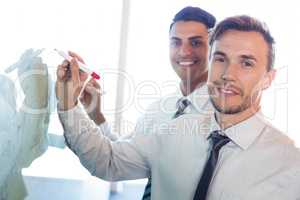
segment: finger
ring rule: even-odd
[[[87,75],[89,74],[80,70],[80,80],[83,82],[85,82],[88,78],[89,75]]]
[[[95,88],[100,89],[101,89],[100,82],[94,79],[94,80],[93,84]]]
[[[69,55],[74,58],[77,58],[77,60],[85,64],[85,63],[81,56],[80,57],[77,53],[70,51],[68,51]]]
[[[85,91],[89,94],[93,94],[91,93],[95,92],[95,88],[93,87],[94,86],[88,83],[85,88]]]
[[[73,58],[70,63],[71,66],[70,67],[72,80],[76,83],[78,84],[80,83],[79,70],[79,66],[77,61],[76,58]]]
[[[64,74],[64,78],[66,79],[70,79],[71,78],[70,63],[69,61],[65,60],[64,60],[62,64],[59,66],[65,70],[66,72],[66,74]]]
[[[87,84],[85,88],[85,91],[89,94],[94,95],[92,96],[96,95],[100,95],[100,90],[99,89],[94,87],[93,85],[89,84]]]
[[[60,64],[57,68],[57,78],[60,80],[64,79],[66,76],[67,72],[67,68],[66,68],[61,65]]]
[[[100,83],[96,80],[94,79],[90,79],[89,82],[90,85],[91,83],[91,86],[96,87],[94,88],[100,89]]]
[[[69,67],[70,66],[70,62],[68,60],[64,60],[61,65],[63,66],[61,67]]]
[[[69,62],[65,60],[66,61],[61,62],[63,63],[58,66],[58,67],[64,69],[66,72],[70,66],[70,63]]]
[[[68,51],[69,55],[74,58],[75,58],[79,61],[83,63],[85,63],[81,56],[80,57],[77,53],[70,51]],[[88,73],[84,72],[85,71],[80,70],[80,80],[84,82],[85,81],[86,81],[88,77]]]
[[[89,84],[86,84],[82,87],[85,87],[83,89],[83,93],[86,95],[90,94],[90,91],[92,91],[88,88]]]

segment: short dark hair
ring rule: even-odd
[[[193,7],[189,6],[180,10],[174,17],[170,26],[170,30],[169,28],[170,31],[172,27],[177,21],[196,21],[204,24],[207,28],[208,29],[210,29],[214,27],[216,22],[216,18],[213,15],[206,11],[198,7]]]
[[[262,22],[255,18],[245,15],[238,15],[240,16],[235,16],[227,18],[222,21],[217,25],[210,38],[210,39],[209,43],[211,47],[215,41],[216,40],[220,38],[226,31],[231,30],[235,30],[248,32],[252,31],[257,32],[261,34],[268,45],[268,58],[267,69],[268,71],[273,68],[275,57],[275,42],[267,26],[264,22]]]

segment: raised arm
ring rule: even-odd
[[[70,64],[66,62],[59,66],[57,72],[56,93],[58,100],[59,117],[64,128],[64,133],[67,143],[70,148],[79,158],[82,164],[89,170],[91,174],[106,180],[115,181],[149,177],[150,171],[149,156],[154,154],[156,144],[154,135],[147,136],[138,134],[130,140],[119,140],[115,142],[112,141],[105,136],[101,130],[88,116],[78,102],[78,98],[83,85],[82,81],[80,79],[80,74],[76,58],[74,58]]]

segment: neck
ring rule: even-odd
[[[206,73],[204,74],[198,79],[194,81],[184,81],[182,80],[180,84],[180,88],[182,93],[184,96],[188,96],[190,94],[196,89],[202,87],[205,83],[206,85],[208,74],[209,73]]]
[[[224,130],[241,122],[251,117],[255,114],[260,110],[260,106],[254,107],[256,108],[251,107],[241,112],[234,114],[227,114],[221,113],[216,111],[216,118],[217,122],[221,128],[223,130]]]

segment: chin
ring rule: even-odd
[[[183,73],[182,73],[178,74],[178,75],[182,82],[186,83],[190,83],[193,78],[192,74],[188,73],[190,74]]]
[[[242,112],[246,109],[243,105],[234,105],[236,106],[232,105],[233,106],[225,105],[223,104],[215,101],[214,99],[210,98],[211,101],[213,106],[219,113],[226,114],[236,114]]]
[[[228,108],[225,108],[218,112],[225,114],[231,115],[243,112],[245,110],[241,107],[232,107]]]

